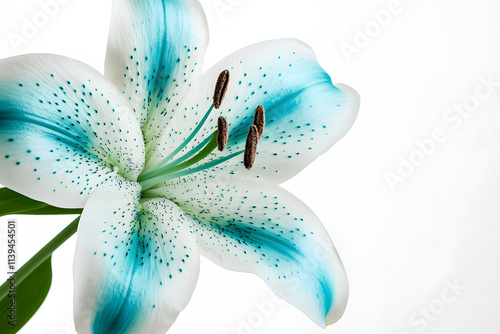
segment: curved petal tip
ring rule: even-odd
[[[345,98],[346,98],[344,106],[349,116],[349,122],[351,123],[349,127],[347,127],[347,132],[351,128],[355,121],[357,117],[360,107],[361,102],[361,98],[359,94],[355,89],[348,85],[339,83],[336,83],[333,85],[346,94]]]

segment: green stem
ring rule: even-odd
[[[15,275],[16,281],[19,283],[29,276],[32,272],[51,256],[52,253],[58,248],[68,239],[74,234],[76,233],[80,217],[78,217],[39,251],[27,262],[19,269]],[[10,286],[5,284],[0,287],[0,299],[4,298],[7,294]]]

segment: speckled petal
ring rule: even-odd
[[[129,100],[143,127],[149,118],[157,118],[170,117],[170,113],[175,107],[184,93],[194,80],[198,79],[201,73],[205,50],[208,43],[208,30],[203,10],[198,0],[114,0],[106,63],[106,73]],[[154,122],[149,123],[154,126]]]
[[[285,39],[260,43],[238,51],[213,67],[187,95],[183,104],[179,106],[179,113],[168,124],[162,138],[147,144],[148,158],[146,169],[154,166],[172,151],[188,137],[210,106],[214,87],[218,74],[225,69],[230,70],[231,80],[226,97],[220,109],[213,112],[209,118],[204,128],[182,153],[194,147],[215,130],[219,114],[226,117],[230,127],[229,143],[224,152],[211,155],[212,159],[228,155],[244,148],[246,135],[253,120],[254,112],[257,106],[264,105],[266,112],[266,126],[264,134],[259,144],[256,162],[251,171],[246,171],[242,162],[243,158],[234,159],[218,167],[228,172],[248,177],[260,177],[275,183],[282,183],[300,171],[312,161],[327,150],[348,132],[356,118],[359,107],[359,96],[353,89],[344,85],[333,85],[329,76],[319,65],[313,52],[308,46],[297,40]]]
[[[75,60],[53,55],[27,55],[0,60],[0,183],[27,196],[56,206],[82,208],[91,193],[104,181],[119,174],[134,181],[143,169],[145,158],[143,140],[139,124],[127,104],[121,97],[112,83],[92,68]]]
[[[91,196],[84,210],[79,226],[74,265],[74,312],[76,328],[79,334],[133,334],[137,333],[162,334],[166,332],[189,301],[196,284],[199,272],[199,254],[194,235],[182,211],[170,201],[161,199],[140,200],[140,187],[136,182],[122,181],[105,183]]]
[[[278,295],[301,310],[320,326],[324,327],[337,321],[343,314],[348,298],[348,284],[344,268],[334,247],[326,231],[319,220],[305,204],[280,187],[266,182],[256,182],[252,179],[225,176],[211,177],[204,175],[183,180],[171,181],[166,187],[152,191],[147,195],[165,196],[181,207],[194,224],[201,252],[214,262],[230,270],[254,273],[261,277],[272,289]]]

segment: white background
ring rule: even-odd
[[[200,0],[207,12],[211,35],[206,68],[234,50],[259,41],[281,37],[296,37],[313,46],[321,63],[336,82],[347,83],[358,90],[362,98],[360,114],[353,128],[344,139],[285,186],[309,205],[324,222],[345,264],[351,282],[351,298],[345,315],[340,322],[323,331],[294,307],[284,304],[275,305],[264,316],[256,305],[270,299],[271,294],[266,285],[254,276],[225,271],[204,259],[198,285],[191,302],[169,332],[173,334],[327,333],[347,334],[482,333],[500,333],[500,269],[500,130],[500,86],[489,87],[493,91],[476,105],[474,96],[482,78],[500,82],[500,3],[495,0],[401,0],[398,12],[380,29],[372,13],[388,8],[389,0],[308,0]],[[0,57],[36,52],[57,53],[84,61],[102,72],[112,0],[67,0],[37,34],[16,49],[7,37],[21,33],[24,18],[31,21],[42,9],[38,0],[1,0],[0,5]],[[73,238],[53,255],[54,276],[52,289],[44,305],[21,333],[72,334],[72,259],[75,242]],[[24,263],[70,221],[72,217],[42,218],[19,216],[19,262]],[[392,189],[386,179],[387,173],[398,173],[401,161],[411,159],[415,164]],[[416,142],[429,140],[435,131],[443,133],[441,141],[425,157]],[[472,111],[459,117],[448,110],[465,102]],[[347,58],[341,48],[348,44],[357,48],[356,53]],[[359,30],[371,29],[369,40],[360,40]],[[447,291],[449,283],[461,285],[459,291]],[[217,4],[227,5],[225,13],[215,8]],[[479,92],[489,92],[483,85]]]

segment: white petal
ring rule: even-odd
[[[139,125],[133,114],[112,83],[90,67],[77,61],[54,55],[27,55],[0,60],[0,183],[27,196],[57,206],[82,208],[90,194],[103,182],[113,176],[113,168],[122,176],[135,180],[143,168],[145,159],[143,139]]]
[[[74,265],[74,308],[76,328],[79,334],[120,334],[135,333],[164,334],[189,302],[199,274],[199,254],[194,235],[191,231],[182,211],[174,204],[164,199],[140,200],[140,186],[136,183],[123,180],[119,182],[111,182],[101,186],[90,198],[85,208],[79,225]]]
[[[305,204],[283,189],[270,183],[235,177],[230,178],[220,175],[209,179],[205,176],[193,177],[171,182],[164,188],[148,191],[148,195],[159,195],[169,199],[179,205],[198,228],[196,232],[202,254],[221,266],[231,270],[254,273],[261,277],[272,289],[278,295],[301,310],[320,326],[324,327],[337,321],[342,315],[345,309],[348,297],[348,283],[342,263],[326,231],[316,216]]]
[[[205,51],[208,43],[208,30],[203,10],[198,0],[114,0],[106,63],[106,73],[129,100],[143,127],[148,119],[158,117],[162,118],[175,107],[184,91],[201,75]],[[154,126],[154,120],[149,123]]]
[[[212,155],[211,159],[219,158],[244,149],[246,135],[253,120],[254,111],[259,104],[266,108],[266,128],[258,148],[258,154],[254,168],[250,171],[246,171],[242,163],[242,158],[234,159],[218,167],[228,172],[251,178],[259,177],[277,183],[283,182],[295,175],[344,136],[351,127],[357,115],[359,107],[359,95],[351,88],[344,85],[333,85],[329,76],[319,65],[313,52],[308,46],[297,40],[284,39],[260,43],[241,50],[223,60],[212,68],[192,89],[178,108],[179,112],[168,124],[161,138],[147,144],[148,158],[146,170],[154,166],[184,141],[196,126],[210,106],[214,87],[219,73],[226,68],[230,71],[231,79],[226,97],[220,109],[212,113],[200,134],[179,155],[193,148],[216,130],[217,118],[221,115],[226,117],[230,126],[229,142],[225,152]]]

